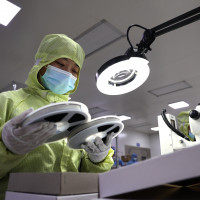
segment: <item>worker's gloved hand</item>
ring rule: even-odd
[[[39,122],[22,127],[19,125],[29,113],[33,111],[32,107],[31,109],[27,110],[24,112],[8,121],[4,126],[2,132],[2,139],[7,148],[13,153],[23,155],[31,151],[37,147],[41,145],[50,137],[54,134],[56,133],[56,126],[54,123],[46,122]]]
[[[96,137],[94,141],[95,142],[86,142],[86,144],[82,144],[81,147],[87,152],[89,157],[91,161],[95,163],[99,163],[99,162],[103,161],[108,154],[110,147],[111,149],[111,144],[114,133],[109,133],[106,138],[105,143],[103,141],[100,137]]]

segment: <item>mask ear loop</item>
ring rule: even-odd
[[[44,67],[47,69],[47,66],[49,65],[47,65],[43,66],[38,72],[37,79],[39,84],[45,89],[46,89],[44,85],[42,83],[42,76],[44,76],[40,74],[40,70]],[[40,60],[41,60],[41,59],[40,58]],[[37,61],[36,60],[36,62],[37,62]],[[46,71],[45,70],[45,72],[46,72]],[[44,74],[45,74],[45,73],[44,72]]]
[[[76,82],[75,83],[75,90],[74,88],[73,92],[77,89],[79,82],[80,72],[81,70],[79,66],[79,68],[80,70],[79,70]]]
[[[80,72],[81,70],[79,66],[79,68],[80,70],[79,70],[77,78],[75,84],[75,88],[72,90],[71,90],[69,94],[70,94],[74,93],[77,89],[79,82]]]

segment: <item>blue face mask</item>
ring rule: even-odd
[[[72,74],[68,72],[55,67],[50,65],[48,65],[45,73],[41,78],[42,83],[45,88],[48,89],[57,94],[65,94],[70,91],[74,89],[75,87],[75,83],[77,79],[77,78],[72,75]]]

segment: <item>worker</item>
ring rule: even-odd
[[[130,165],[135,163],[138,162],[138,157],[136,153],[134,153],[131,155],[131,159],[127,162],[127,165]]]
[[[81,46],[70,38],[63,34],[49,34],[44,37],[39,47],[35,57],[35,63],[30,72],[26,81],[27,88],[4,92],[0,94],[0,179],[0,200],[4,200],[10,173],[21,172],[97,172],[97,173],[109,171],[113,165],[113,161],[112,157],[114,152],[111,148],[112,134],[109,134],[105,143],[98,137],[94,141],[82,145],[83,149],[70,149],[65,139],[56,141],[51,143],[45,143],[46,140],[56,133],[56,125],[52,122],[39,122],[21,128],[20,124],[24,118],[35,109],[37,109],[48,104],[58,102],[64,102],[68,101],[69,95],[76,91],[78,85],[80,73],[83,63],[85,54]]]
[[[181,132],[192,141],[193,141],[197,140],[195,139],[195,135],[191,132],[189,121],[189,114],[190,110],[186,111],[183,111],[181,112],[177,115],[178,127],[180,131]]]

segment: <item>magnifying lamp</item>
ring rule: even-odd
[[[151,51],[150,45],[154,42],[155,38],[166,33],[186,25],[196,21],[200,19],[200,7],[199,7],[168,21],[151,29],[148,29],[140,25],[134,24],[128,27],[127,32],[127,40],[130,45],[130,47],[125,54],[117,57],[113,58],[102,65],[99,69],[96,74],[96,84],[99,91],[107,95],[119,95],[124,94],[130,92],[134,90],[143,84],[147,79],[149,75],[150,71],[148,64],[149,62],[145,55],[150,49]],[[130,41],[129,36],[129,32],[132,27],[138,27],[144,29],[143,37],[139,44],[135,45],[138,47],[133,47]]]

